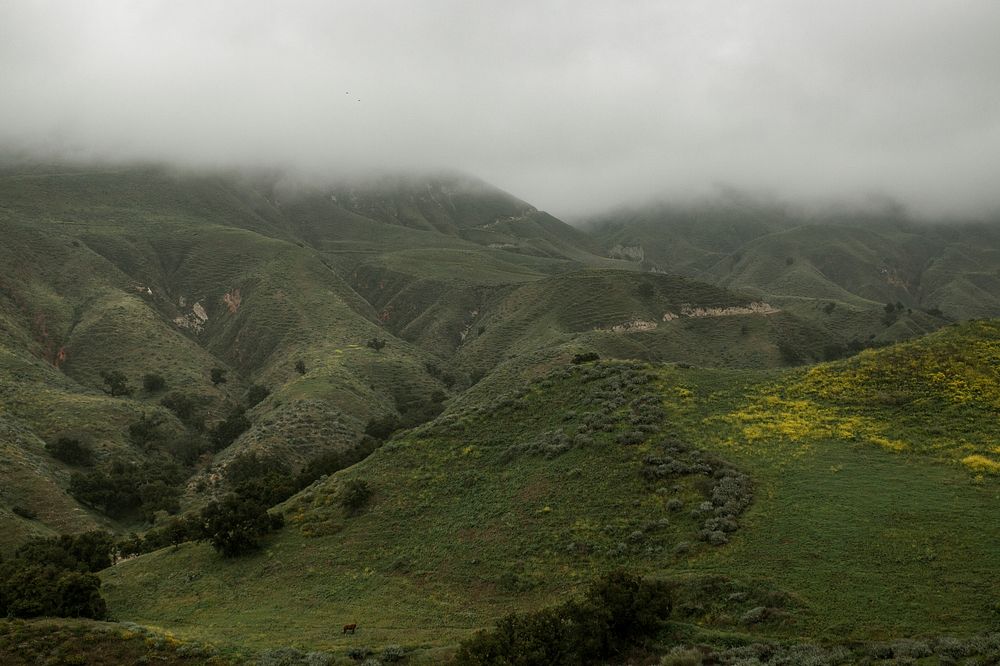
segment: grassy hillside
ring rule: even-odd
[[[822,347],[836,339],[797,318],[754,298],[681,277],[616,271],[585,271],[534,281],[498,294],[483,305],[470,320],[456,358],[463,367],[485,369],[536,350],[557,347],[567,352],[595,351],[608,357],[680,361],[711,366],[748,367],[771,367],[785,363],[778,348],[779,341],[804,358],[820,358]]]
[[[554,603],[596,572],[619,566],[673,580],[686,601],[677,619],[697,627],[767,636],[879,639],[891,636],[978,632],[996,629],[1000,533],[991,517],[1000,507],[996,475],[964,459],[974,450],[987,459],[998,428],[992,394],[955,389],[934,379],[935,367],[963,367],[967,383],[996,382],[997,324],[986,321],[943,331],[905,346],[870,352],[857,359],[800,370],[758,372],[624,364],[556,368],[538,377],[457,405],[440,418],[386,445],[366,461],[310,488],[283,505],[289,524],[259,556],[236,562],[222,561],[206,546],[182,545],[121,564],[105,572],[106,590],[115,613],[199,639],[342,649],[354,644],[448,645],[507,610]],[[721,546],[699,540],[704,515],[692,511],[714,493],[713,475],[690,471],[702,460],[717,468],[732,465],[751,477],[753,503]],[[347,515],[338,503],[340,489],[351,478],[366,479],[376,491],[370,506],[358,516]],[[915,424],[932,404],[953,410],[930,431]],[[910,386],[890,403],[869,400],[887,382]],[[754,606],[770,607],[770,620],[747,627],[739,618]],[[358,621],[359,636],[330,635],[331,624]],[[899,423],[904,409],[913,415],[909,425]]]

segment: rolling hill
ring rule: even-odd
[[[248,457],[295,474],[327,454],[348,453],[361,462],[316,480],[274,508],[287,522],[255,556],[225,560],[204,543],[185,543],[127,559],[100,573],[112,615],[150,628],[127,630],[122,650],[136,631],[219,645],[228,655],[284,646],[337,653],[363,646],[405,645],[414,660],[440,661],[461,641],[507,612],[540,609],[569,598],[597,575],[619,568],[668,581],[676,602],[669,635],[719,646],[764,641],[883,641],[902,636],[968,635],[997,630],[998,503],[1000,347],[1000,233],[993,225],[918,225],[897,217],[804,219],[795,209],[734,195],[703,207],[657,206],[606,215],[580,230],[474,178],[447,173],[317,185],[279,173],[183,172],[156,166],[35,166],[4,167],[0,180],[0,552],[5,556],[33,537],[102,529],[121,535],[163,526],[233,489],[230,472]],[[81,491],[103,476],[137,492],[128,511]],[[374,493],[362,511],[341,506],[353,480],[365,480]],[[70,441],[92,453],[77,461],[57,452]],[[337,634],[337,625],[357,621],[358,636]]]
[[[447,410],[441,417],[386,444],[367,460],[304,491],[280,507],[290,523],[256,558],[224,562],[205,545],[186,544],[122,563],[104,573],[106,592],[117,614],[194,639],[341,651],[352,645],[447,646],[510,609],[548,605],[570,593],[597,572],[619,566],[668,579],[693,600],[679,614],[701,631],[736,631],[762,637],[875,640],[896,636],[983,632],[994,628],[1000,534],[996,528],[997,482],[996,451],[997,324],[984,322],[949,329],[905,345],[869,352],[857,359],[785,371],[717,370],[616,362],[577,366],[563,364]],[[749,510],[736,511],[718,546],[704,533],[704,501],[710,515],[724,493],[753,495]],[[345,514],[336,500],[349,479],[366,479],[376,491],[369,507],[359,515]],[[958,390],[933,378],[942,365],[962,367],[969,386],[987,382],[994,391]],[[331,635],[330,625],[355,620],[366,630],[363,637]],[[757,605],[770,608],[771,620],[748,626],[739,619]],[[917,424],[927,409],[946,413],[933,433]],[[873,400],[888,382],[908,387],[890,400]],[[724,491],[722,480],[745,476],[752,485]]]

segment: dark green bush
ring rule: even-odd
[[[161,399],[160,404],[173,412],[181,422],[188,427],[198,431],[204,430],[204,417],[202,413],[203,399],[178,391],[173,391]]]
[[[271,532],[281,528],[285,522],[280,514],[269,514],[266,506],[256,501],[243,498],[231,494],[219,501],[213,501],[201,511],[200,520],[203,530],[203,538],[209,540],[217,551],[225,557],[235,557],[247,554],[259,549],[261,538]]]
[[[613,572],[595,581],[581,600],[572,600],[558,606],[524,614],[511,614],[500,620],[494,630],[480,633],[461,644],[456,659],[457,664],[470,665],[517,664],[522,666],[583,664],[604,660],[652,637],[671,612],[671,597],[665,584],[641,579],[623,572]]]
[[[93,451],[90,447],[75,439],[62,437],[58,439],[55,443],[46,444],[46,451],[53,457],[61,461],[70,465],[81,466],[92,466],[94,461]]]
[[[248,388],[245,399],[246,404],[248,409],[257,405],[267,398],[270,394],[270,389],[261,385],[253,384]]]
[[[122,518],[138,514],[147,519],[151,519],[154,513],[159,510],[176,511],[179,492],[177,485],[183,480],[184,474],[177,464],[167,460],[153,461],[139,465],[116,459],[107,470],[97,470],[86,473],[76,472],[70,476],[69,492],[78,500],[114,518]]]
[[[100,375],[104,384],[104,391],[114,397],[120,397],[132,395],[132,389],[129,387],[126,376],[121,371],[115,370],[110,371],[102,371]]]
[[[219,451],[226,448],[231,444],[250,427],[250,422],[241,410],[235,410],[228,415],[226,419],[218,423],[211,431],[211,440],[215,451]]]
[[[574,364],[582,364],[597,361],[600,359],[600,355],[595,352],[587,352],[585,353],[577,354],[573,357],[571,362]]]
[[[113,538],[107,533],[94,531],[76,535],[68,535],[47,539],[33,539],[18,549],[13,560],[0,565],[0,616],[21,617],[52,616],[103,619],[107,613],[106,605],[99,591],[100,579],[92,573],[110,566],[112,562]]]
[[[148,393],[156,393],[166,389],[166,381],[164,377],[156,373],[147,373],[142,377],[143,389]]]
[[[226,374],[226,370],[222,368],[217,367],[213,367],[210,371],[210,378],[213,384],[217,386],[218,385],[227,382]]]
[[[350,513],[357,513],[367,504],[372,494],[372,491],[367,482],[359,479],[352,479],[346,483],[341,495],[340,501],[343,507]]]
[[[51,565],[35,564],[22,558],[0,565],[0,616],[6,616],[26,618],[42,616],[77,617],[104,619],[107,614],[106,603],[100,595],[100,579],[93,574],[59,568]]]
[[[141,448],[144,448],[161,437],[160,426],[162,422],[160,417],[155,414],[151,416],[143,412],[140,420],[133,423],[128,426],[129,439],[135,445]]]

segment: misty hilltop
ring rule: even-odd
[[[1000,21],[1000,9],[990,2],[920,3],[901,1],[829,3],[771,0],[751,6],[730,0],[707,7],[701,2],[573,3],[572,10],[553,2],[474,7],[454,0],[426,5],[394,1],[325,3],[297,0],[279,10],[264,3],[244,3],[237,13],[228,4],[211,2],[188,7],[160,1],[134,6],[101,1],[82,5],[49,1],[4,3],[0,17],[0,149],[57,158],[157,160],[192,166],[288,166],[324,176],[347,176],[369,169],[457,168],[480,175],[564,219],[654,197],[693,198],[712,191],[717,183],[803,202],[821,203],[882,193],[923,215],[982,216],[998,211],[995,175],[1000,169],[1000,96],[994,84],[998,51],[993,29]]]

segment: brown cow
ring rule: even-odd
[[[348,633],[354,634],[357,627],[357,623],[352,623],[343,625],[343,635]]]

